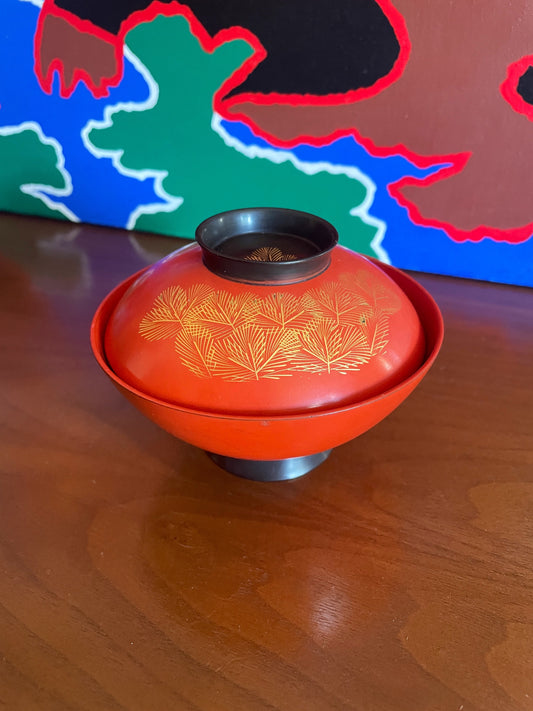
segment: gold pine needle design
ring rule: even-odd
[[[321,288],[312,289],[308,292],[305,298],[308,309],[313,312],[316,317],[332,321],[337,326],[344,326],[359,325],[372,306],[361,293],[352,293],[334,283],[330,283]]]
[[[173,337],[188,323],[193,321],[200,305],[212,293],[212,289],[203,283],[192,287],[186,291],[181,286],[171,286],[164,290],[155,300],[153,307],[150,312],[146,314],[139,324],[139,333],[148,340],[161,340]]]
[[[291,334],[282,330],[265,330],[253,324],[237,329],[231,337],[215,344],[215,357],[217,372],[226,379],[237,381],[242,381],[263,378],[277,379],[291,375],[288,371],[289,359],[294,353],[297,347],[297,341]]]
[[[389,318],[401,306],[398,297],[385,286],[376,287],[364,272],[341,275],[339,282],[308,290],[301,297],[285,292],[271,292],[264,296],[247,291],[234,294],[224,290],[215,290],[202,282],[187,289],[177,286],[167,287],[155,300],[152,308],[139,323],[139,335],[150,341],[173,338],[176,355],[184,366],[198,378],[218,377],[230,381],[258,380],[263,378],[276,379],[293,375],[298,372],[348,372],[358,370],[386,348],[390,337]]]
[[[365,323],[361,327],[372,354],[378,354],[384,350],[389,340],[389,320],[386,313],[378,313],[372,317],[366,319]]]
[[[400,306],[400,301],[398,296],[384,284],[376,284],[371,278],[369,274],[360,271],[354,274],[344,274],[340,277],[340,281],[343,287],[349,294],[358,296],[365,299],[367,303],[371,305],[375,313],[393,314],[399,310]]]
[[[313,372],[320,372],[325,370],[329,372],[336,371],[346,372],[360,369],[361,365],[368,362],[373,354],[362,330],[358,327],[337,328],[332,321],[317,319],[310,324],[308,328],[299,333],[301,348],[294,358],[293,366],[294,370],[305,370]]]
[[[270,247],[264,246],[255,249],[243,258],[247,261],[277,262],[284,261],[293,261],[298,258],[293,254],[287,254],[277,247]]]
[[[219,291],[212,294],[210,298],[204,301],[197,313],[198,322],[210,330],[213,337],[220,338],[231,335],[236,329],[245,324],[249,323],[258,307],[257,300],[253,294],[245,292],[234,295],[224,291]]]
[[[303,300],[291,294],[285,293],[271,293],[262,299],[258,307],[255,321],[260,325],[267,328],[290,328],[305,327],[312,315]]]
[[[183,364],[187,366],[197,377],[204,378],[211,377],[214,373],[215,364],[214,357],[214,342],[209,330],[199,325],[194,325],[184,329],[176,336],[175,343],[175,349],[179,356]]]

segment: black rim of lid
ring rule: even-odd
[[[212,272],[226,279],[247,283],[278,284],[283,283],[287,284],[307,280],[325,271],[330,263],[330,253],[338,241],[338,234],[335,228],[326,220],[310,213],[284,208],[244,208],[219,213],[203,221],[196,229],[195,237],[202,250],[204,264]],[[250,246],[250,240],[257,239],[263,246],[271,234],[275,237],[281,234],[295,253],[286,259],[281,256],[278,261],[266,261],[255,256],[232,253],[231,246],[246,240]],[[302,244],[305,248],[305,255],[299,254]]]

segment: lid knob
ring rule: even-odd
[[[330,253],[337,243],[338,234],[334,227],[324,219],[304,212],[281,208],[248,208],[224,212],[209,218],[201,223],[196,230],[196,239],[202,250],[204,264],[212,272],[229,280],[247,283],[278,284],[288,284],[307,280],[325,271],[330,263]]]

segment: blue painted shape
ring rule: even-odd
[[[64,99],[59,96],[59,82],[56,74],[52,95],[44,94],[33,71],[33,40],[39,9],[31,3],[17,0],[2,0],[2,29],[0,33],[0,64],[2,75],[0,86],[0,126],[18,125],[25,121],[34,121],[40,124],[45,135],[56,139],[62,146],[66,169],[72,177],[73,193],[59,200],[82,221],[119,227],[126,227],[129,215],[140,204],[166,203],[155,193],[153,177],[142,180],[120,174],[108,158],[98,158],[88,151],[82,142],[81,131],[90,119],[102,120],[106,106],[124,102],[143,102],[148,98],[149,88],[143,77],[129,61],[125,61],[124,78],[118,87],[111,89],[108,97],[95,99],[85,86],[80,83],[70,98]]]
[[[325,161],[335,165],[356,167],[375,183],[377,190],[369,213],[385,222],[387,227],[382,246],[388,254],[392,264],[401,268],[506,283],[533,286],[533,237],[520,244],[513,244],[486,239],[476,242],[456,242],[442,229],[417,225],[410,220],[406,209],[398,204],[388,192],[388,186],[404,177],[410,176],[421,179],[437,171],[442,165],[421,169],[400,155],[378,158],[371,155],[353,137],[348,136],[321,147],[314,147],[303,143],[290,150],[300,160],[311,162]],[[244,144],[273,148],[270,144],[253,134],[243,122],[224,121],[223,125],[226,131]]]
[[[140,180],[120,174],[109,159],[96,157],[86,150],[81,138],[81,130],[90,119],[101,120],[106,106],[128,101],[141,102],[147,100],[149,89],[142,75],[126,59],[123,81],[106,97],[96,100],[81,83],[69,99],[59,97],[57,77],[51,97],[41,91],[33,71],[33,37],[39,10],[32,3],[15,0],[2,0],[3,21],[0,36],[0,126],[17,125],[25,121],[35,121],[41,125],[45,135],[55,138],[62,146],[65,159],[65,167],[72,177],[73,193],[61,201],[83,221],[125,227],[130,214],[140,204],[166,204],[155,192],[153,177]],[[292,153],[301,160],[312,162],[326,161],[336,165],[356,167],[372,179],[377,187],[371,214],[387,223],[387,231],[382,244],[392,263],[402,268],[533,286],[533,238],[520,244],[512,244],[485,239],[480,242],[455,242],[441,229],[416,225],[409,219],[407,211],[389,195],[388,186],[406,176],[423,177],[433,172],[437,167],[421,170],[401,156],[378,158],[372,156],[351,137],[346,137],[319,148],[303,144],[292,149]],[[267,142],[257,138],[243,123],[224,121],[224,128],[244,144],[273,148]]]

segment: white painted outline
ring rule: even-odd
[[[65,188],[55,188],[48,185],[31,183],[21,184],[19,187],[20,191],[42,201],[49,209],[58,211],[62,214],[69,220],[73,222],[80,222],[78,216],[63,204],[52,199],[50,195],[60,198],[64,198],[72,194],[73,189],[71,175],[64,167],[65,161],[61,144],[54,138],[49,137],[45,135],[40,124],[34,121],[25,121],[18,125],[6,126],[0,126],[0,136],[8,136],[18,134],[28,130],[34,132],[43,145],[52,146],[56,154],[57,159],[56,166],[63,178],[65,183]],[[46,191],[47,195],[40,191]]]
[[[179,208],[183,202],[183,198],[170,195],[163,187],[163,181],[168,175],[168,171],[152,169],[135,170],[126,168],[120,161],[124,153],[124,149],[101,149],[93,145],[89,137],[90,132],[95,128],[99,129],[111,127],[113,123],[113,114],[120,112],[139,112],[152,109],[157,103],[159,96],[159,86],[147,68],[140,60],[128,47],[124,44],[124,58],[133,64],[135,68],[142,76],[149,88],[149,96],[145,102],[120,102],[114,105],[106,106],[104,110],[104,118],[100,120],[90,119],[81,132],[82,141],[87,151],[97,158],[111,159],[113,165],[117,172],[127,177],[142,181],[148,178],[154,179],[154,192],[166,202],[162,203],[153,203],[137,205],[127,218],[126,229],[134,229],[137,219],[144,214],[156,214],[160,212],[172,212]]]
[[[211,127],[222,139],[226,145],[251,158],[264,158],[274,163],[280,164],[287,161],[291,162],[297,169],[309,175],[313,175],[322,172],[327,172],[333,175],[345,175],[362,183],[366,189],[366,196],[362,203],[348,211],[351,216],[358,217],[366,224],[376,228],[376,234],[370,245],[379,260],[390,265],[390,257],[382,245],[386,229],[386,223],[378,218],[371,216],[369,210],[374,200],[376,185],[369,177],[354,166],[345,166],[324,161],[310,162],[300,160],[290,151],[280,149],[260,147],[255,145],[247,145],[230,135],[222,125],[222,117],[215,112],[212,118]]]

